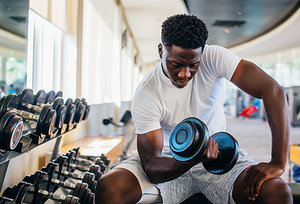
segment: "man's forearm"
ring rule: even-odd
[[[264,98],[264,103],[268,120],[270,127],[272,135],[272,162],[275,162],[281,165],[284,170],[286,164],[288,152],[289,136],[289,116],[287,102],[285,93],[281,87],[277,87],[279,88],[272,89],[271,93],[270,93]]]
[[[152,183],[160,183],[168,181],[176,178],[182,175],[183,174],[196,164],[197,163],[184,163],[176,161],[173,157],[163,156],[152,156],[154,157],[150,158],[147,164],[143,165],[145,172]]]

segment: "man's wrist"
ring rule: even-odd
[[[286,166],[286,160],[281,160],[283,159],[279,160],[281,159],[273,159],[269,162],[274,165],[275,165],[284,170]]]

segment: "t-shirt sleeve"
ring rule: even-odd
[[[210,56],[209,54],[210,61],[213,68],[214,75],[218,77],[219,78],[225,78],[230,81],[232,77],[241,59],[241,58],[229,50],[220,46],[212,46],[212,52]]]
[[[132,104],[132,115],[133,121],[135,125],[137,134],[143,134],[161,128],[160,123],[160,109],[156,101],[148,94],[139,90],[137,90],[133,99]]]

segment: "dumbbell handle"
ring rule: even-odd
[[[71,183],[66,183],[57,179],[53,179],[53,177],[50,182],[53,184],[54,184],[63,188],[64,188],[72,190],[76,187],[76,185]],[[48,182],[46,179],[45,182]]]
[[[68,166],[74,169],[76,169],[80,171],[85,172],[89,171],[89,168],[83,167],[85,166],[78,165],[74,164],[76,165],[73,164],[71,164]]]
[[[45,190],[39,190],[38,193],[44,197],[45,197],[52,200],[60,202],[63,202],[65,200],[66,196],[62,195],[56,195],[51,192],[49,192]],[[30,193],[35,193],[32,191],[30,191]]]
[[[44,103],[42,106],[38,106],[30,104],[25,104],[24,106],[29,109],[35,111],[33,112],[41,113],[43,108],[44,105],[45,107]]]
[[[79,176],[81,175],[75,173],[71,173],[67,171],[63,171],[60,173],[62,176],[66,176],[72,178],[72,179],[81,180],[83,179],[83,176]],[[55,172],[58,174],[59,174],[59,172]]]
[[[12,110],[17,113],[19,115],[24,119],[37,121],[39,120],[39,116],[26,111],[19,110],[15,109]]]

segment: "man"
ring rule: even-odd
[[[205,24],[195,16],[185,15],[176,15],[168,18],[162,25],[162,42],[158,47],[159,54],[161,61],[144,79],[137,88],[132,105],[132,113],[137,132],[137,145],[139,157],[132,158],[122,163],[116,168],[105,175],[99,180],[96,195],[96,203],[135,203],[149,194],[148,187],[155,183],[164,203],[180,203],[195,193],[202,192],[212,203],[292,203],[292,198],[290,190],[286,183],[280,178],[285,169],[288,149],[289,127],[288,111],[286,99],[283,89],[270,77],[254,64],[240,58],[225,48],[205,44],[208,34]],[[250,159],[241,151],[236,165],[228,173],[221,175],[213,175],[204,169],[201,162],[216,158],[218,150],[215,141],[210,138],[208,146],[203,155],[197,162],[190,163],[178,162],[170,155],[169,136],[173,127],[185,118],[193,116],[202,120],[208,127],[210,134],[220,131],[225,130],[226,121],[223,106],[223,82],[224,78],[230,81],[244,91],[257,98],[263,99],[272,135],[272,156],[270,162],[256,163]]]

